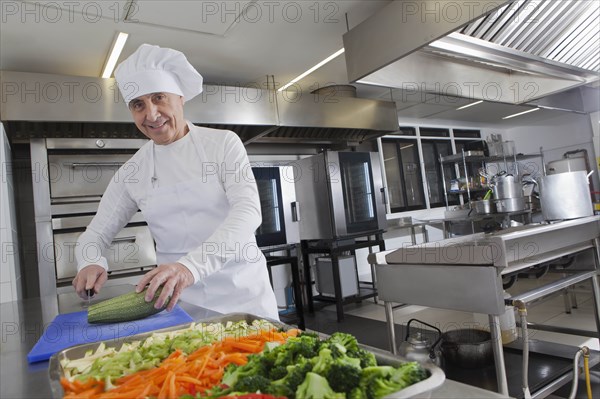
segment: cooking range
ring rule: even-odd
[[[54,295],[60,290],[68,290],[72,280],[77,271],[74,250],[79,236],[91,221],[97,210],[102,195],[119,167],[125,164],[128,178],[135,179],[136,165],[126,165],[129,158],[148,140],[142,139],[47,139],[31,139],[31,155],[35,222],[38,253],[38,264],[40,287],[40,296]],[[156,265],[156,258],[153,239],[140,211],[138,211],[129,222],[117,235],[105,255],[110,266],[109,280],[140,274]],[[97,251],[99,248],[91,247],[85,251]]]

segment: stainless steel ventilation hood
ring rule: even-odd
[[[382,136],[399,128],[396,109],[394,102],[301,93],[278,92],[258,88],[205,85],[203,93],[185,104],[185,117],[198,125],[234,130],[246,144],[255,142],[278,143],[333,144],[356,143]],[[2,100],[0,104],[0,120],[7,122],[14,121],[43,122],[76,122],[97,124],[116,123],[131,123],[131,116],[119,93],[114,79],[106,79],[6,71],[0,71],[0,81],[2,89]]]
[[[344,35],[349,81],[440,95],[514,104],[538,103],[539,99],[598,81],[600,66],[600,29],[597,24],[600,8],[598,1],[534,1],[530,0],[478,2],[461,1],[455,2],[443,2],[425,0],[413,2],[394,2]],[[365,51],[369,51],[370,61],[365,60]],[[469,12],[473,4],[478,5],[473,12]],[[583,105],[577,109],[594,108]]]

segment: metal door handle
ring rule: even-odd
[[[83,162],[74,162],[69,165],[73,168],[84,167],[120,167],[125,163],[121,162],[91,162],[87,163]]]
[[[385,206],[387,203],[386,187],[383,187],[379,189],[382,194],[382,201]]]
[[[292,221],[296,222],[300,220],[300,216],[299,203],[298,201],[293,201],[295,202],[291,202],[292,220]]]
[[[114,238],[111,244],[111,245],[119,243],[128,242],[135,243],[136,239],[136,236],[124,236],[126,237],[122,237]]]

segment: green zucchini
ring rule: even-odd
[[[160,309],[155,309],[154,305],[162,290],[162,287],[159,287],[156,292],[152,301],[148,302],[145,299],[146,289],[140,293],[132,292],[109,299],[90,306],[87,314],[88,323],[108,323],[123,322],[141,319],[157,313],[163,310],[166,306]]]

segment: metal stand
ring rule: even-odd
[[[337,320],[341,322],[344,318],[343,305],[347,303],[359,302],[364,299],[373,298],[377,302],[376,277],[374,271],[374,265],[371,265],[371,271],[373,280],[370,288],[364,287],[360,287],[359,281],[359,291],[358,295],[346,298],[342,297],[339,263],[339,257],[343,252],[350,251],[355,257],[355,250],[362,248],[369,248],[369,252],[372,247],[378,246],[381,252],[385,250],[385,243],[383,237],[383,231],[378,231],[368,235],[364,235],[352,237],[345,237],[344,239],[322,240],[303,240],[301,244],[305,275],[307,301],[309,313],[314,313],[314,299],[325,302],[333,302],[336,304]],[[318,295],[313,298],[311,270],[309,259],[309,254],[328,254],[332,261],[333,279],[335,296],[334,298]],[[354,239],[354,243],[348,244],[349,239]],[[356,239],[366,237],[366,239]]]

